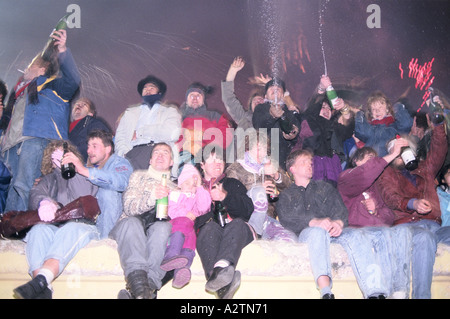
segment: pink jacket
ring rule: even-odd
[[[170,218],[173,219],[179,217],[185,217],[189,211],[191,212],[197,217],[206,213],[209,211],[211,204],[211,199],[210,195],[208,191],[202,187],[197,187],[197,190],[195,194],[182,192],[179,190],[175,190],[169,193],[169,202],[168,213]]]

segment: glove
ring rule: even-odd
[[[41,220],[45,222],[49,222],[53,220],[54,220],[56,211],[57,211],[58,207],[54,202],[50,200],[45,199],[40,202],[40,204],[38,210],[38,214]]]
[[[51,156],[53,164],[59,168],[61,168],[61,162],[63,155],[64,154],[62,149],[58,148],[53,152]]]

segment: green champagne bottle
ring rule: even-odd
[[[69,13],[65,15],[65,16],[61,18],[55,27],[52,31],[48,40],[41,54],[44,60],[49,60],[53,53],[54,53],[55,49],[54,42],[56,41],[50,36],[56,31],[67,28],[67,19],[70,15],[70,13]]]
[[[338,97],[338,96],[334,88],[330,85],[331,86],[327,87],[326,92],[327,97],[330,102],[332,110],[334,107],[337,101]]]
[[[166,197],[159,199],[156,200],[156,219],[160,221],[164,221],[168,220],[168,198],[166,195]],[[167,186],[167,175],[163,173],[161,183],[163,186]]]

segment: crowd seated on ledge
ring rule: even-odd
[[[448,148],[449,104],[444,94],[434,89],[421,111],[411,110],[403,98],[393,102],[381,91],[371,93],[363,106],[357,107],[334,89],[330,76],[323,76],[305,106],[301,107],[293,101],[283,79],[260,76],[246,106],[234,93],[236,75],[246,66],[242,57],[235,58],[221,84],[222,100],[227,113],[211,110],[206,101],[213,88],[197,82],[188,84],[184,100],[179,107],[164,100],[168,85],[155,75],[149,75],[136,84],[141,100],[125,109],[118,119],[115,132],[96,115],[95,98],[78,97],[81,77],[66,41],[65,29],[53,32],[55,47],[49,55],[36,55],[9,94],[5,82],[0,82],[1,178],[0,176],[1,236],[25,241],[30,281],[14,289],[15,298],[52,299],[52,284],[79,250],[91,241],[110,237],[116,241],[126,285],[117,295],[122,299],[152,299],[169,280],[175,289],[183,289],[191,280],[190,266],[197,253],[203,267],[206,281],[205,290],[221,299],[231,299],[241,284],[238,262],[244,247],[255,240],[302,242],[308,245],[313,280],[322,299],[333,299],[331,267],[328,254],[329,243],[338,243],[345,248],[362,295],[368,299],[401,298],[431,298],[432,273],[438,243],[450,244],[450,162]],[[96,215],[91,220],[85,216],[87,208],[81,204],[77,208],[82,216],[62,220],[65,209],[85,197],[95,201]],[[11,215],[23,217],[29,224],[27,228],[18,229]]]

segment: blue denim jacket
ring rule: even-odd
[[[129,178],[133,170],[131,165],[128,160],[115,154],[113,154],[101,169],[97,168],[89,168],[89,180],[95,185],[99,187],[97,198],[101,211],[96,224],[100,234],[100,238],[106,238],[113,227],[121,215],[123,210],[122,195],[128,185]]]

